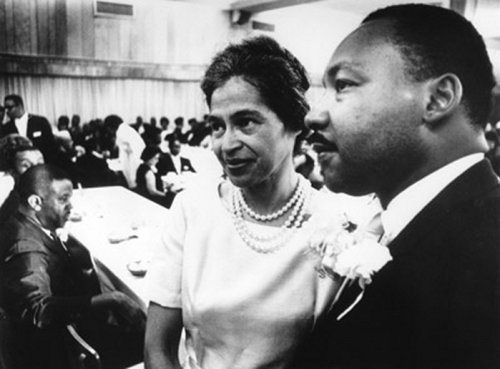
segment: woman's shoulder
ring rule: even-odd
[[[206,208],[212,209],[217,203],[221,201],[221,191],[225,191],[227,182],[221,179],[205,178],[201,176],[190,182],[186,189],[179,193],[175,201],[179,201],[185,207],[198,209],[208,207]]]

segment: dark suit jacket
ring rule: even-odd
[[[393,259],[376,274],[372,284],[368,286],[360,303],[340,321],[336,321],[339,311],[335,308],[317,327],[311,338],[304,344],[295,363],[296,368],[377,368],[419,368],[423,369],[442,368],[458,369],[500,368],[500,185],[488,162],[483,161],[468,170],[448,186],[420,212],[389,246]]]
[[[0,301],[7,313],[16,333],[16,341],[22,343],[17,345],[19,352],[14,353],[20,367],[40,367],[44,364],[54,368],[65,367],[65,361],[61,329],[70,322],[95,321],[95,317],[90,315],[90,297],[100,293],[99,283],[87,250],[73,242],[66,243],[67,251],[62,247],[60,242],[49,237],[35,221],[20,213],[16,213],[0,228],[0,249],[1,253],[0,276]]]
[[[174,165],[170,154],[166,153],[161,154],[159,161],[157,165],[158,175],[162,176],[170,172],[174,172],[179,174],[176,169]],[[181,166],[181,172],[195,172],[189,159],[182,157],[180,158]]]
[[[52,162],[57,156],[57,145],[55,141],[51,126],[47,119],[45,117],[36,115],[28,114],[27,136],[33,143],[43,154],[46,162]],[[15,124],[12,120],[3,125],[1,131],[1,136],[3,136],[14,133],[19,133]]]

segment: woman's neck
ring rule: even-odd
[[[291,166],[290,169],[277,173],[264,181],[254,186],[242,188],[242,192],[248,204],[255,212],[265,214],[270,213],[282,207],[290,198],[293,194],[298,184],[298,175]]]

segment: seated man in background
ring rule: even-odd
[[[66,324],[74,323],[79,332],[99,353],[104,368],[123,368],[142,361],[142,351],[145,316],[138,303],[120,291],[102,292],[100,282],[88,251],[76,242],[66,244],[56,234],[56,229],[63,227],[68,219],[71,209],[72,184],[66,175],[58,169],[47,165],[37,165],[26,171],[20,178],[16,186],[21,202],[16,213],[0,228],[0,251],[2,256],[0,266],[0,303],[5,309],[13,327],[15,335],[12,355],[18,368],[68,368],[67,357],[64,350],[63,335]]]
[[[180,154],[181,150],[181,142],[177,137],[172,137],[168,142],[170,154],[166,153],[162,153],[157,164],[158,176],[162,177],[169,173],[173,173],[178,174],[176,178],[181,179],[178,176],[185,172],[196,173],[189,159],[181,156]],[[184,188],[183,186],[179,186],[178,181],[171,181],[167,178],[166,189],[167,191],[166,196],[167,200],[165,205],[169,208],[176,194]]]

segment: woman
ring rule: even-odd
[[[162,187],[161,181],[156,174],[157,173],[156,166],[159,160],[161,150],[155,146],[148,146],[142,151],[141,158],[142,162],[137,170],[136,179],[137,184],[136,191],[143,196],[148,198],[160,204],[165,202],[165,193],[158,189]]]
[[[0,180],[0,224],[6,221],[11,214],[16,210],[19,203],[19,199],[17,193],[13,191],[14,185],[20,175],[32,166],[45,163],[42,153],[33,145],[29,139],[17,134],[10,134],[2,139],[0,143],[0,156],[2,159],[0,163],[0,168],[4,172]]]
[[[213,60],[206,73],[202,85],[210,111],[213,147],[229,181],[187,189],[174,202],[169,223],[163,238],[163,248],[155,257],[155,264],[148,273],[151,294],[146,335],[146,367],[151,368],[255,368],[283,368],[288,364],[299,342],[312,328],[315,322],[328,307],[337,286],[333,279],[319,278],[314,268],[315,261],[307,255],[310,239],[321,220],[333,214],[323,195],[312,189],[307,181],[293,170],[293,149],[296,138],[304,128],[304,117],[308,109],[304,94],[309,86],[305,70],[296,58],[270,38],[260,37],[228,47]],[[179,340],[183,326],[186,334],[180,365],[177,355]]]

